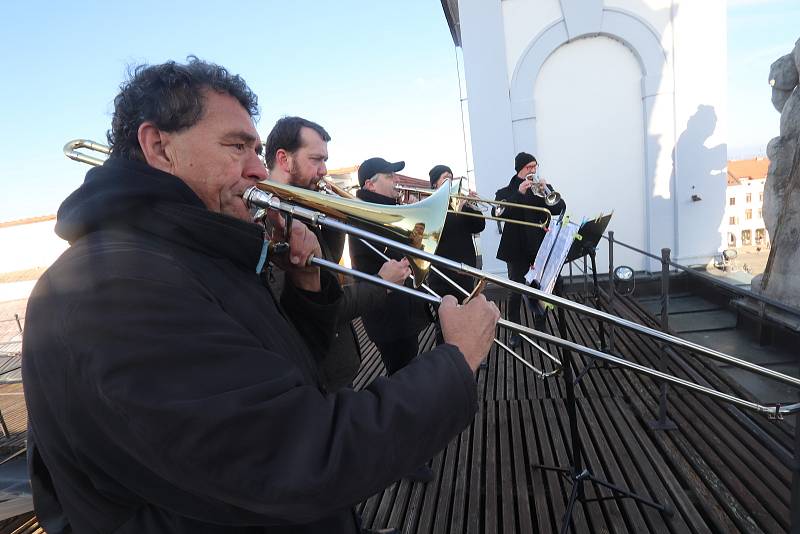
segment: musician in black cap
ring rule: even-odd
[[[458,213],[448,213],[436,254],[460,263],[464,263],[473,267],[477,267],[477,259],[473,235],[482,232],[485,227],[485,219],[471,215],[481,215],[481,212],[465,199],[461,199],[451,204]],[[430,182],[433,189],[448,187],[454,177],[452,171],[447,165],[436,165],[429,172]],[[464,295],[436,273],[432,271],[428,277],[428,284],[437,294],[442,295],[450,294],[463,301]],[[472,276],[442,268],[443,273],[466,290],[471,291],[474,286],[475,280]]]
[[[418,332],[430,322],[424,303],[400,292],[392,292],[388,297],[387,304],[381,309],[362,318],[368,335],[379,349],[388,374],[392,375],[410,362],[418,352]],[[397,205],[399,194],[395,187],[397,178],[395,173],[404,168],[404,161],[391,163],[382,158],[371,158],[364,161],[358,169],[358,177],[361,188],[356,194],[358,198],[366,202],[388,205]],[[384,262],[380,255],[359,240],[352,239],[350,245],[351,258],[354,269],[371,274],[376,274]],[[376,244],[376,248],[391,258],[398,260],[403,259],[401,254],[385,246]]]
[[[388,375],[393,375],[410,363],[418,353],[418,333],[431,322],[432,318],[428,305],[422,301],[401,292],[393,291],[387,295],[385,307],[362,316],[362,320],[369,337],[378,348]],[[404,161],[391,163],[382,158],[375,157],[366,160],[359,166],[358,177],[361,188],[355,195],[363,201],[377,204],[394,205],[398,203],[400,192],[396,189],[397,179],[396,173],[404,168]],[[385,260],[380,255],[358,239],[351,239],[349,244],[353,268],[371,274],[376,274]],[[414,481],[427,482],[433,479],[432,469],[424,464],[406,477]],[[401,260],[403,255],[392,249],[379,244],[373,244],[376,248],[392,259]]]
[[[507,264],[508,278],[519,283],[525,283],[525,277],[535,258],[544,236],[544,229],[512,223],[505,223],[496,257]],[[515,156],[515,173],[511,178],[507,186],[496,191],[495,200],[546,208],[553,214],[559,214],[566,208],[565,202],[561,200],[553,206],[547,206],[544,197],[540,195],[540,186],[533,180],[525,178],[537,172],[538,162],[534,156],[525,152],[521,152]],[[501,213],[495,212],[504,218],[537,223],[545,222],[546,215],[537,211],[514,207],[506,207]],[[521,294],[512,291],[509,298],[507,315],[510,321],[520,323]],[[534,300],[531,304],[534,311],[534,318],[539,328],[543,322],[544,317],[540,312],[539,307]],[[509,341],[509,345],[516,349],[521,340],[518,334],[513,334]]]

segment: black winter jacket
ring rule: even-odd
[[[504,223],[502,235],[496,257],[502,261],[527,262],[532,264],[544,237],[544,230],[538,228],[516,224]],[[558,203],[551,207],[546,206],[544,198],[536,195],[529,189],[523,196],[518,189],[523,180],[515,174],[507,186],[496,191],[495,200],[505,201],[548,209],[554,215],[559,214],[567,208],[563,199]],[[543,213],[516,207],[506,207],[501,216],[505,218],[523,221],[539,223],[543,222],[546,217]]]
[[[343,391],[332,396],[321,393],[314,353],[325,349],[335,325],[340,291],[333,277],[324,275],[321,293],[307,293],[287,284],[279,307],[255,271],[262,246],[260,227],[209,211],[180,179],[142,164],[114,158],[88,173],[85,183],[61,205],[56,232],[73,244],[41,277],[29,301],[23,349],[23,379],[29,415],[29,461],[36,513],[47,532],[54,533],[307,533],[356,532],[351,507],[424,462],[469,424],[476,410],[475,378],[453,345],[440,346],[389,379],[377,379],[366,392]]]
[[[464,205],[460,213],[448,213],[436,254],[455,261],[476,267],[477,260],[473,238],[473,234],[477,234],[485,230],[485,219],[462,214],[464,213],[479,214],[481,213],[468,205]],[[427,279],[429,284],[439,295],[450,294],[456,296],[459,300],[463,300],[464,295],[432,271]],[[470,290],[474,287],[474,279],[469,275],[452,271],[448,269],[443,269],[444,273],[455,282],[465,289]]]
[[[361,284],[352,282],[342,286],[342,295],[337,312],[338,321],[329,350],[324,354],[318,354],[322,359],[319,363],[324,389],[328,392],[334,392],[351,384],[357,375],[361,364],[361,357],[356,333],[352,321],[360,316],[370,314],[386,304],[387,291],[380,286],[372,284]],[[342,234],[335,232],[332,250],[330,241],[331,233],[327,233],[324,226],[322,232],[316,231],[325,259],[338,262],[342,255],[342,248],[335,252],[338,241],[334,239]],[[274,294],[282,294],[285,282],[285,273],[279,269],[271,266],[268,277],[270,287]]]
[[[361,317],[368,335],[373,342],[386,343],[416,335],[432,321],[428,305],[423,301],[400,292],[389,292],[384,306],[370,314]],[[350,240],[350,253],[353,267],[363,272],[375,275],[386,260],[356,238]],[[357,191],[357,197],[366,202],[389,205],[395,205],[396,201],[392,198],[364,189]],[[404,256],[395,250],[375,243],[375,247],[392,259],[399,260]],[[407,286],[412,283],[407,280]]]

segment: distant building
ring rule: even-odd
[[[334,169],[329,169],[325,178],[333,182],[339,187],[352,194],[355,195],[355,190],[359,187],[357,175],[358,165]]]
[[[768,247],[770,243],[762,213],[764,190],[769,164],[769,159],[763,157],[753,159],[730,161],[728,163],[725,216],[722,228],[727,237],[727,247],[732,248],[754,245]]]
[[[55,214],[12,221],[0,222],[0,301],[27,298],[40,274],[54,262],[63,251],[68,247],[68,243],[57,236],[54,231],[56,220]]]

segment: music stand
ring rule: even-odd
[[[666,506],[650,500],[629,490],[598,478],[584,465],[583,450],[577,423],[577,408],[574,388],[576,383],[582,377],[582,373],[574,379],[574,364],[572,351],[563,347],[559,347],[562,363],[562,370],[565,384],[566,406],[568,418],[572,452],[571,457],[572,465],[565,467],[534,464],[533,468],[556,471],[563,475],[572,485],[560,532],[564,534],[568,531],[576,502],[586,502],[609,499],[630,498],[644,505],[652,507],[670,516],[672,511]],[[578,232],[581,238],[574,241],[566,257],[565,263],[589,255],[592,263],[596,299],[595,303],[599,310],[599,294],[597,290],[595,255],[594,251],[611,218],[611,214],[583,223]],[[611,490],[612,496],[586,499],[583,488],[583,483],[592,483]],[[560,336],[567,340],[566,321],[563,307],[557,307],[556,321]],[[555,285],[554,294],[564,297],[560,283]]]
[[[576,238],[569,251],[565,263],[567,263],[582,258],[588,255],[591,263],[593,286],[593,299],[596,310],[602,311],[598,286],[596,260],[596,249],[608,225],[613,212],[606,215],[601,215],[595,219],[583,222],[580,227],[578,234],[581,238]],[[601,351],[607,352],[604,322],[599,321],[599,331],[601,346]]]

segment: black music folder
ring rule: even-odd
[[[594,219],[585,221],[581,224],[564,263],[571,262],[584,256],[597,247],[608,225],[613,214],[613,212],[606,215],[602,214]]]

